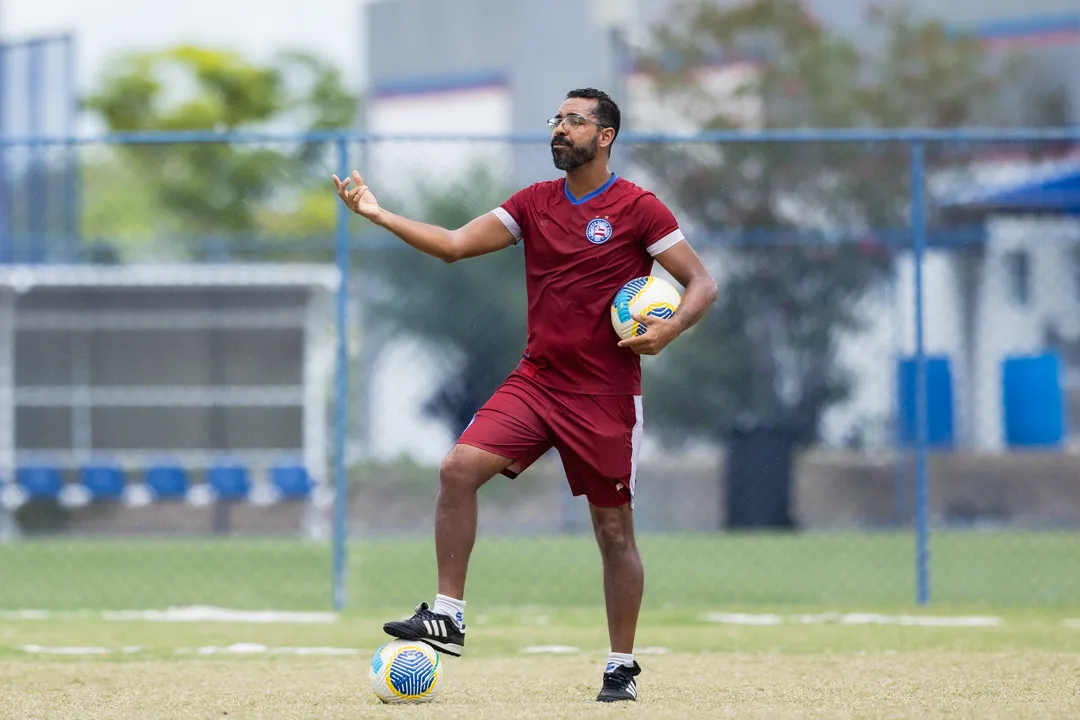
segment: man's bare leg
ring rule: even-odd
[[[476,538],[478,513],[477,492],[482,485],[511,464],[512,460],[468,445],[458,444],[446,456],[440,470],[440,482],[435,515],[435,539],[438,570],[438,592],[432,607],[420,606],[412,618],[384,623],[384,631],[395,637],[426,642],[442,652],[457,656],[463,653],[465,636],[464,613],[464,591],[469,560]]]
[[[633,650],[639,613],[643,595],[644,577],[643,567],[634,536],[633,515],[629,505],[611,508],[603,508],[589,504],[596,538],[600,549],[603,565],[604,589],[611,651],[605,668],[604,683],[596,699],[605,702],[632,701],[637,699],[637,687],[635,678],[640,672],[640,667],[633,658]]]
[[[589,505],[595,534],[600,549],[603,565],[604,590],[608,620],[609,636],[612,653],[633,654],[638,617],[643,596],[644,578],[643,567],[634,536],[633,515],[628,505],[612,508],[603,508]]]
[[[472,446],[459,444],[455,446],[445,458],[440,469],[440,482],[435,515],[435,539],[438,570],[438,594],[459,600],[464,599],[464,594],[468,563],[476,539],[478,516],[477,492],[487,481],[512,464],[512,460]]]

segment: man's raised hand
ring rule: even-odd
[[[339,179],[337,175],[333,176],[338,195],[351,211],[375,222],[381,212],[381,209],[375,196],[365,184],[358,171],[354,170],[351,177],[347,177],[343,180]],[[349,184],[355,181],[355,187],[349,190]]]

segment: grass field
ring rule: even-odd
[[[40,608],[53,610],[155,608],[171,605],[204,604],[253,609],[330,610],[330,545],[300,543],[292,540],[94,541],[40,541],[0,546],[0,608]],[[913,537],[903,534],[840,534],[650,535],[639,540],[647,573],[645,607],[698,609],[743,604],[803,605],[842,604],[906,606],[915,598]],[[938,604],[1080,607],[1080,533],[953,532],[935,534],[931,547],[933,601]],[[470,568],[468,594],[488,605],[567,607],[596,607],[602,604],[599,557],[592,536],[480,538]],[[427,537],[360,541],[349,544],[347,583],[350,609],[383,611],[411,607],[432,593],[435,575],[433,544]]]
[[[481,538],[470,573],[468,655],[447,660],[441,697],[431,706],[384,707],[367,690],[366,661],[384,638],[380,624],[433,594],[434,569],[429,538],[359,542],[349,545],[349,610],[327,623],[160,622],[104,620],[100,611],[206,605],[230,608],[328,611],[330,548],[287,541],[31,541],[0,547],[0,612],[33,608],[52,612],[35,618],[0,613],[0,718],[419,717],[459,718],[936,717],[1080,717],[1080,622],[1080,578],[1080,535],[1061,533],[938,533],[933,542],[933,605],[913,608],[913,539],[905,534],[650,536],[641,540],[648,578],[639,638],[641,700],[632,707],[605,707],[593,702],[607,648],[597,554],[591,537]],[[898,616],[992,616],[994,623],[971,627],[883,624]],[[709,622],[703,612],[753,613],[752,625]],[[824,612],[888,614],[876,619],[815,615]],[[560,655],[534,651],[539,646],[562,646]]]

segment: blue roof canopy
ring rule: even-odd
[[[963,197],[939,203],[942,209],[949,210],[1008,213],[1071,215],[1080,216],[1080,163],[1075,163],[1063,169],[1037,177],[1005,186],[968,193]]]

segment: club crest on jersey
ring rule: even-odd
[[[588,223],[586,230],[586,236],[589,242],[597,245],[602,244],[610,239],[613,234],[613,229],[611,223],[607,220],[603,218],[596,218]]]

